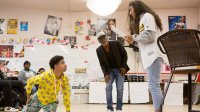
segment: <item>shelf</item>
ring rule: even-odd
[[[131,74],[138,75],[144,75],[148,74],[144,72],[140,72],[136,73],[137,72],[130,72],[132,73],[127,73],[127,75],[133,75]],[[160,73],[163,74],[167,74],[167,75],[172,73]]]

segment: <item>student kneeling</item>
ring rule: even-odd
[[[58,97],[57,97],[60,90],[60,87],[62,87],[63,99],[66,110],[66,112],[70,112],[70,87],[68,82],[68,78],[64,74],[63,72],[65,72],[67,67],[64,60],[63,56],[55,56],[50,60],[49,64],[51,68],[49,71],[45,72],[40,75],[38,75],[29,79],[27,85],[26,89],[27,91],[27,104],[26,108],[24,108],[22,112],[39,112],[42,107],[44,111],[45,112],[56,112],[57,107],[58,103]],[[32,88],[35,84],[38,84],[39,86],[37,93],[30,97],[31,90]]]

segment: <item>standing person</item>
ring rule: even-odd
[[[20,71],[19,76],[18,74],[18,79],[23,82],[24,86],[28,85],[27,84],[27,80],[30,78],[35,76],[36,74],[36,72],[31,69],[30,70],[31,63],[29,61],[25,61],[24,64],[24,69]],[[32,89],[32,94],[36,93],[37,91],[36,87],[34,86]]]
[[[62,88],[63,99],[65,108],[66,108],[66,112],[70,112],[70,88],[69,81],[67,77],[64,73],[66,71],[67,67],[66,63],[65,65],[64,57],[62,56],[57,56],[59,55],[52,57],[49,63],[51,69],[48,71],[36,76],[31,78],[28,80],[26,89],[27,93],[27,106],[28,107],[24,108],[22,112],[39,112],[42,107],[44,111],[45,112],[56,112],[57,107],[58,103],[58,95],[61,88]],[[38,84],[39,86],[38,92],[31,97],[30,96],[31,90],[32,88],[35,84]]]
[[[103,32],[101,32],[97,35],[99,43],[101,44],[96,50],[100,65],[103,72],[106,83],[106,92],[107,108],[107,112],[113,112],[114,108],[113,110],[112,92],[112,85],[115,79],[117,91],[117,106],[116,108],[117,112],[121,112],[123,103],[122,101],[123,99],[124,79],[125,74],[129,71],[129,68],[127,64],[127,59],[128,59],[126,50],[124,48],[118,41],[108,41],[108,39],[105,33]]]
[[[129,7],[129,14],[128,12],[130,26],[130,30],[132,35],[129,35],[125,36],[125,39],[130,45],[134,43],[134,41],[137,42],[141,53],[142,63],[144,68],[147,69],[149,89],[153,99],[153,103],[155,110],[155,112],[161,112],[160,108],[162,101],[163,96],[161,90],[160,85],[160,81],[161,65],[163,61],[162,55],[163,55],[160,51],[157,45],[157,38],[161,35],[161,31],[163,30],[161,21],[158,15],[150,8],[141,1],[136,0],[138,1],[134,1],[130,2]]]

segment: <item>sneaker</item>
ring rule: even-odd
[[[105,112],[115,112],[109,109]]]
[[[18,112],[19,110],[15,108],[11,107],[5,107],[4,110],[6,112]]]

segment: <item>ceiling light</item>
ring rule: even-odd
[[[121,0],[87,0],[87,7],[94,13],[101,16],[106,16],[111,14],[116,11],[118,7],[121,3]]]

